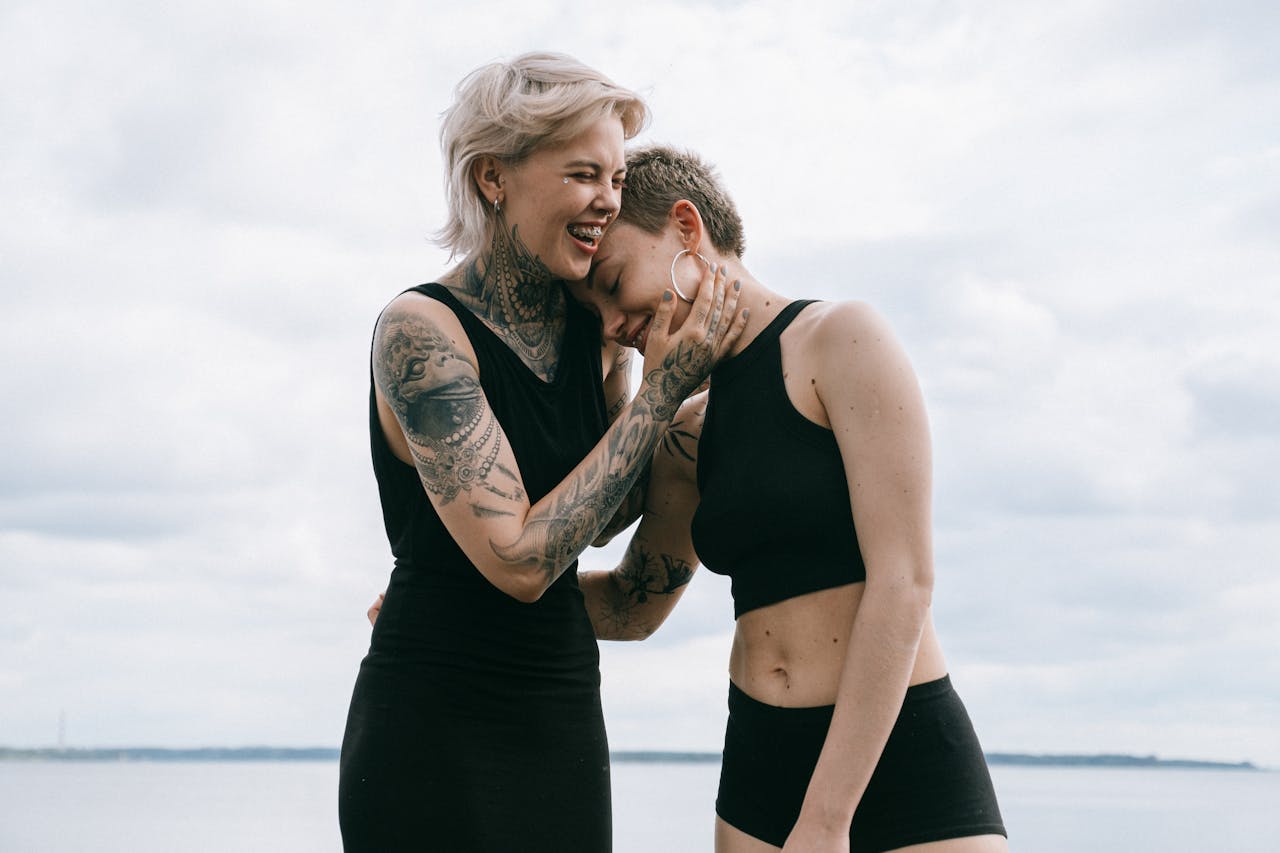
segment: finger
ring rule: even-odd
[[[674,313],[675,300],[673,291],[669,289],[664,291],[662,299],[650,323],[646,352],[664,350],[667,344],[670,324]]]
[[[727,269],[721,266],[711,316],[709,320],[708,331],[713,340],[724,313],[725,302],[729,289]]]
[[[718,349],[736,317],[736,313],[741,291],[741,285],[740,280],[736,280],[730,285],[726,285],[723,305],[719,319],[718,325],[711,330]]]
[[[721,274],[721,268],[713,264],[704,270],[704,274],[700,282],[698,292],[694,302],[692,314],[697,325],[704,328],[712,306],[716,282]]]
[[[729,326],[724,336],[716,350],[716,356],[717,360],[728,354],[741,336],[749,318],[749,309],[744,308],[740,311]]]
[[[723,265],[718,265],[713,273],[710,286],[706,289],[710,290],[710,304],[707,309],[707,313],[701,324],[701,330],[705,336],[710,335],[718,322],[719,313],[718,309],[722,304],[726,276],[727,272]]]

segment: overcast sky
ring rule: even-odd
[[[62,714],[69,746],[338,745],[354,676],[369,639],[364,612],[391,568],[367,451],[368,340],[378,309],[401,289],[440,274],[448,259],[426,239],[443,219],[437,128],[456,81],[479,64],[534,48],[567,51],[648,96],[655,119],[641,139],[690,146],[717,164],[747,222],[747,266],[772,288],[794,296],[867,299],[889,318],[909,349],[929,402],[936,451],[936,619],[954,678],[989,751],[1126,752],[1280,764],[1280,16],[1272,2],[697,2],[488,4],[283,2],[168,3],[9,0],[0,7],[0,582],[0,746],[54,745]],[[603,647],[606,714],[614,749],[719,749],[733,613],[724,580],[701,571],[669,623],[648,643]],[[618,548],[584,556],[584,566],[608,566]]]

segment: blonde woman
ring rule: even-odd
[[[599,698],[598,650],[576,577],[576,557],[598,536],[622,503],[682,400],[704,380],[718,351],[731,345],[744,320],[733,321],[736,294],[708,271],[690,319],[668,335],[674,300],[655,315],[641,388],[630,402],[616,344],[602,348],[598,323],[565,295],[562,281],[585,278],[602,237],[617,215],[625,167],[623,143],[644,124],[647,109],[637,96],[568,56],[530,54],[478,69],[461,82],[442,128],[449,216],[441,241],[464,260],[435,283],[412,288],[391,301],[376,323],[371,356],[370,426],[373,462],[395,565],[351,700],[340,763],[340,822],[346,851],[600,852],[611,849],[608,756]]]

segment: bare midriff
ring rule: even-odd
[[[854,583],[799,596],[742,614],[737,621],[730,661],[730,678],[742,691],[760,702],[781,707],[810,707],[834,704],[850,641],[852,627],[865,590],[865,583]],[[912,685],[934,680],[946,674],[946,664],[930,618],[926,620],[910,680]]]

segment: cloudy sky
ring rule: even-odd
[[[649,96],[656,117],[643,139],[691,146],[718,164],[748,223],[747,267],[775,289],[797,296],[868,299],[889,317],[910,350],[930,404],[936,456],[937,621],[955,678],[989,750],[1137,753],[1280,764],[1280,212],[1280,21],[1271,2],[660,2],[615,8],[566,2],[469,4],[288,2],[163,3],[11,0],[0,7],[0,496],[0,746],[53,745],[63,717],[68,745],[338,745],[355,670],[369,640],[364,612],[390,568],[366,446],[367,344],[377,310],[400,289],[440,274],[448,259],[426,239],[442,220],[437,125],[457,80],[478,64],[538,47],[569,52]],[[732,612],[726,583],[704,571],[658,637],[603,649],[606,712],[614,748],[719,749]],[[598,568],[617,556],[606,548],[583,559]]]

